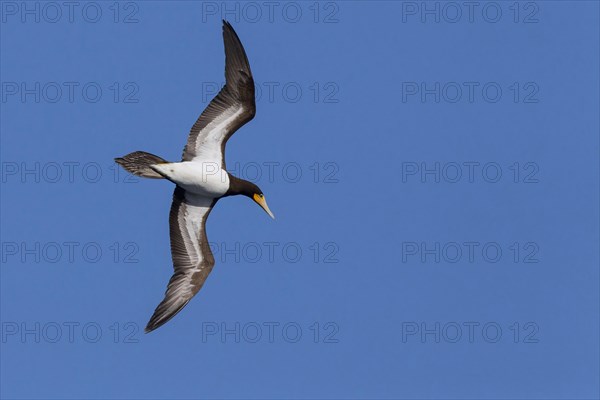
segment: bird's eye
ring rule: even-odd
[[[264,198],[264,195],[262,194],[258,195],[262,198]]]

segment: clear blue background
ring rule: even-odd
[[[278,11],[271,23],[265,15],[256,23],[228,15],[244,44],[257,82],[298,82],[304,93],[297,103],[286,101],[278,91],[273,102],[259,99],[257,117],[234,136],[228,146],[228,163],[297,162],[304,171],[299,183],[290,183],[281,178],[258,181],[278,219],[273,221],[246,198],[221,201],[207,223],[212,243],[299,243],[304,257],[295,264],[276,256],[275,262],[220,260],[199,295],[172,321],[152,334],[133,333],[134,343],[124,343],[125,323],[142,328],[160,300],[171,272],[167,217],[173,188],[166,181],[113,182],[112,157],[142,149],[178,160],[189,129],[205,105],[202,82],[222,82],[224,62],[220,15],[203,15],[201,2],[137,2],[136,24],[113,23],[109,2],[103,3],[100,23],[86,23],[78,13],[73,23],[22,22],[10,15],[1,25],[1,82],[98,82],[105,90],[100,102],[45,102],[11,96],[1,103],[1,157],[3,163],[95,162],[102,166],[103,177],[90,184],[76,174],[73,184],[8,176],[2,184],[2,243],[98,242],[105,252],[98,263],[62,259],[55,263],[8,257],[1,267],[1,318],[5,335],[10,324],[80,323],[72,344],[64,335],[57,343],[11,334],[1,344],[1,394],[3,398],[154,398],[251,397],[506,398],[599,398],[599,171],[599,9],[597,1],[538,1],[537,24],[514,23],[510,2],[498,2],[504,12],[498,24],[484,21],[478,8],[474,22],[438,23],[410,15],[402,22],[402,2],[339,2],[333,9],[320,5],[319,23],[314,23],[313,3],[298,3],[304,13],[299,23],[286,22]],[[505,173],[499,182],[421,182],[418,177],[401,180],[402,162],[466,162],[498,162]],[[501,100],[490,104],[479,96],[472,102],[402,100],[402,82],[469,82],[498,82],[504,90]],[[463,258],[456,263],[410,256],[403,262],[402,243],[468,242],[498,242],[505,254],[498,263]],[[265,323],[298,323],[304,331],[300,341],[290,344],[278,334],[272,344],[264,337],[257,343],[214,336],[202,341],[203,323]],[[407,322],[434,324],[496,322],[504,331],[498,343],[487,343],[478,330],[472,343],[464,336],[456,343],[417,335],[402,339]],[[536,163],[538,184],[513,183],[508,167],[514,163]],[[114,102],[108,89],[113,82],[138,84],[137,103]],[[114,262],[108,248],[113,242],[138,244],[137,263]],[[513,262],[509,247],[512,242],[538,244],[537,263]],[[508,87],[514,82],[538,84],[537,103],[514,102]],[[314,262],[309,245],[336,243],[338,263]],[[314,183],[310,165],[337,164],[336,183]],[[312,83],[338,85],[334,103],[313,100]],[[91,321],[102,327],[104,336],[95,344],[82,339],[81,326]],[[524,343],[524,323],[537,325],[536,343]],[[327,321],[337,325],[336,343],[323,343]],[[320,343],[314,343],[310,325],[320,322]],[[109,327],[117,322],[121,335],[115,344]],[[509,327],[521,323],[518,344]],[[334,23],[323,23],[324,15],[335,11]]]

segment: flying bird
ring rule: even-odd
[[[144,331],[150,332],[166,323],[185,307],[201,288],[216,263],[208,243],[205,226],[207,218],[218,200],[224,197],[236,195],[246,195],[264,209],[269,216],[274,217],[268,206],[263,193],[257,185],[231,175],[226,169],[224,153],[227,141],[237,130],[255,116],[255,86],[249,63],[243,46],[235,31],[227,21],[223,21],[223,35],[225,51],[225,85],[202,113],[192,127],[180,162],[170,162],[150,153],[137,151],[114,160],[126,170],[140,177],[169,180],[176,184],[169,216],[171,250],[174,272],[168,284],[164,299],[157,307]]]

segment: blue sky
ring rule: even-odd
[[[599,3],[590,1],[478,2],[470,6],[460,2],[234,2],[158,1],[77,3],[70,8],[61,2],[1,2],[1,13],[1,315],[0,396],[11,398],[599,398],[599,80]],[[246,197],[221,200],[208,219],[208,233],[217,263],[204,288],[178,316],[152,334],[143,334],[143,328],[161,298],[172,271],[168,235],[168,214],[172,193],[171,182],[134,179],[115,167],[112,159],[142,149],[172,160],[179,159],[189,128],[225,79],[221,18],[230,20],[246,48],[257,86],[257,116],[228,142],[227,163],[233,173],[259,184],[277,218],[274,222]]]

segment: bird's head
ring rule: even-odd
[[[230,187],[226,195],[227,196],[242,194],[248,197],[258,204],[266,213],[274,219],[276,219],[268,206],[264,195],[261,189],[257,185],[253,183],[233,176],[229,173],[230,181]]]
[[[244,194],[249,197],[257,203],[271,218],[275,219],[274,215],[271,211],[268,206],[264,195],[262,191],[258,186],[251,182],[247,182],[245,186]]]
[[[274,215],[271,211],[268,206],[264,195],[261,190],[257,188],[258,190],[252,194],[252,198],[271,218],[275,219]]]
[[[251,182],[245,181],[244,189],[243,194],[250,198],[258,204],[271,218],[275,219],[274,215],[271,211],[268,206],[264,195],[262,191],[258,186]]]

